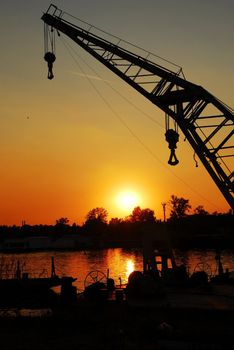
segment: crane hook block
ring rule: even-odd
[[[170,156],[168,161],[168,165],[169,164],[173,166],[178,164],[179,162],[179,161],[176,156],[175,151],[175,150],[177,147],[176,145],[179,140],[179,135],[176,131],[172,129],[168,129],[165,134],[166,141],[167,141],[169,145],[168,146],[171,151]]]
[[[51,80],[52,79],[54,78],[53,72],[52,68],[53,70],[53,63],[55,62],[56,58],[55,54],[51,52],[46,52],[44,56],[44,58],[48,65],[48,74],[47,78]]]

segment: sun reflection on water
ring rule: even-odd
[[[128,277],[133,270],[142,271],[143,267],[142,254],[141,250],[127,250],[120,248],[111,248],[109,249],[84,251],[44,252],[23,253],[19,254],[3,254],[3,257],[8,265],[13,261],[18,261],[25,264],[25,271],[40,272],[45,268],[48,272],[48,276],[50,276],[51,270],[51,257],[54,257],[56,272],[59,276],[71,276],[78,279],[74,283],[80,293],[84,288],[84,282],[88,274],[92,271],[99,270],[106,274],[109,270],[110,278],[114,279],[116,286],[120,282],[125,285],[128,281]],[[202,262],[202,267],[208,264],[211,268],[213,274],[217,273],[217,262],[215,258],[216,251],[212,250],[197,250],[183,251],[175,250],[176,264],[184,264],[191,275],[197,267],[198,268]],[[222,252],[222,261],[224,269],[229,268],[230,271],[234,271],[234,250],[227,250]]]
[[[128,279],[129,275],[135,270],[135,266],[134,261],[133,259],[128,259],[126,262],[126,279]]]

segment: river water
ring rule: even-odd
[[[98,279],[109,273],[109,277],[113,278],[116,284],[122,283],[126,283],[130,273],[135,270],[142,271],[143,267],[142,251],[139,249],[132,249],[112,248],[110,249],[83,251],[73,251],[39,252],[20,254],[1,254],[1,262],[2,266],[7,264],[12,266],[19,260],[24,272],[28,272],[31,276],[35,275],[50,276],[51,272],[51,259],[54,258],[56,274],[60,276],[71,276],[77,279],[74,284],[77,288],[78,292],[82,292],[85,286],[92,278],[96,278],[97,271],[100,271],[97,277]],[[184,263],[190,275],[199,263],[209,274],[214,275],[217,273],[217,263],[215,259],[216,253],[214,250],[195,250],[183,251],[175,250],[174,253],[177,264]],[[221,257],[224,269],[228,267],[230,271],[234,271],[234,250],[226,250],[221,252]]]

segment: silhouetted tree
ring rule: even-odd
[[[152,223],[156,222],[156,218],[153,210],[149,209],[150,208],[142,209],[138,206],[133,209],[132,213],[129,218],[129,221],[133,223],[139,222],[140,223]]]
[[[56,220],[56,225],[68,225],[69,221],[70,220],[66,217],[61,217],[60,219]]]
[[[204,208],[202,205],[200,205],[194,209],[194,214],[197,215],[207,215],[209,214]]]
[[[105,233],[108,227],[107,222],[107,218],[108,214],[107,210],[101,207],[98,207],[91,210],[90,210],[86,216],[86,220],[83,226],[83,231],[84,229],[85,234],[90,234],[92,237],[92,242],[95,247],[98,247],[100,243],[103,239],[103,235],[105,235]]]
[[[178,197],[174,195],[172,195],[170,200],[169,203],[171,207],[170,218],[173,219],[178,219],[187,216],[187,212],[191,209],[191,205],[189,204],[189,200],[182,197]]]
[[[119,218],[111,218],[110,222],[109,220],[109,225],[111,225],[112,226],[121,224],[123,221],[123,219]]]
[[[87,215],[86,214],[86,219],[85,223],[90,222],[94,222],[107,223],[107,221],[108,213],[106,209],[101,207],[97,207],[89,211]]]

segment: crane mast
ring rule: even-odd
[[[92,32],[92,27],[86,29],[69,22],[64,17],[64,13],[55,6],[51,4],[46,13],[43,14],[42,19],[52,30],[55,29],[59,32],[63,33],[76,43],[95,58],[163,111],[176,122],[202,163],[234,212],[234,172],[227,163],[227,159],[233,161],[234,157],[232,153],[234,146],[234,111],[202,87],[186,80],[183,75],[181,69],[169,69],[149,58],[149,54],[145,57],[126,49],[121,44],[121,40],[116,44],[99,36]]]

